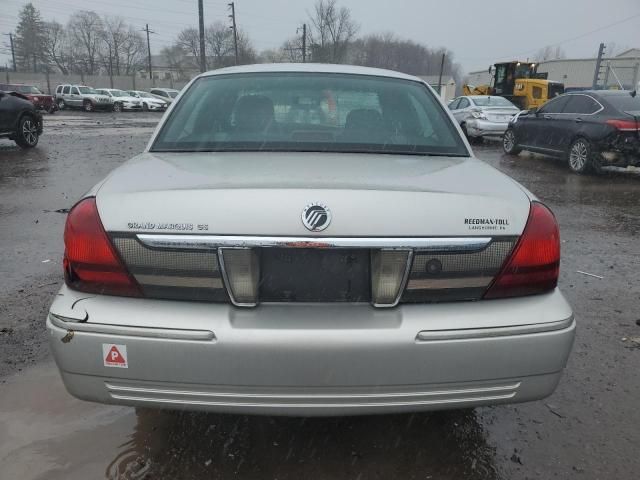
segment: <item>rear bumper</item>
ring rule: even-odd
[[[502,136],[508,127],[509,122],[494,122],[478,119],[471,119],[467,121],[466,126],[469,135],[477,137],[492,136]]]
[[[139,406],[198,409],[217,412],[292,415],[346,415],[431,410],[528,401],[544,398],[553,392],[565,366],[574,340],[575,324],[570,308],[559,292],[527,298],[444,305],[412,305],[381,311],[368,306],[264,305],[250,311],[222,305],[96,297],[76,302],[77,294],[64,288],[53,304],[47,323],[52,349],[66,387],[73,396],[92,401]],[[126,345],[128,368],[105,367],[102,344]],[[62,312],[82,318],[88,313],[87,323],[66,322]],[[63,310],[65,301],[76,301],[74,309]]]

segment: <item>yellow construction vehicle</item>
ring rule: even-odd
[[[495,95],[505,97],[522,109],[537,109],[552,98],[565,92],[563,83],[547,80],[547,73],[538,73],[536,63],[513,62],[497,63],[489,69],[492,79],[492,85],[463,85],[463,95]]]

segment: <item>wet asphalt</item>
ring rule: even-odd
[[[48,350],[44,321],[48,307],[61,282],[62,234],[66,209],[112,169],[143,149],[160,115],[151,113],[126,114],[63,112],[45,118],[45,133],[36,149],[23,152],[6,139],[0,141],[0,479],[196,479],[207,478],[278,479],[547,479],[635,479],[640,477],[640,213],[640,170],[610,170],[598,177],[571,175],[562,161],[526,154],[513,158],[504,156],[496,143],[474,147],[477,156],[520,182],[554,209],[561,227],[563,255],[560,286],[574,308],[579,327],[573,354],[557,391],[546,400],[524,404],[427,414],[321,419],[232,416],[107,406],[79,401],[66,394]]]

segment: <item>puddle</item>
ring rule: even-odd
[[[30,369],[0,384],[0,461],[2,478],[27,480],[44,479],[50,480],[99,479],[121,480],[175,478],[183,479],[216,478],[284,479],[315,478],[376,478],[499,479],[493,462],[494,452],[486,443],[484,432],[472,410],[442,413],[367,417],[315,418],[255,417],[141,409],[93,404],[74,399],[66,393],[54,364],[49,362]]]

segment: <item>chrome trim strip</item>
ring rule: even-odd
[[[227,272],[224,259],[224,248],[217,248],[218,258],[218,262],[223,281],[223,283],[230,300],[234,306],[241,307],[248,307],[250,308],[258,306],[258,302],[247,303],[239,302],[236,300],[232,290],[230,286],[230,283]],[[249,248],[245,247],[225,247],[227,248],[231,248],[249,250]]]
[[[373,306],[379,308],[391,308],[397,306],[399,303],[403,294],[404,294],[411,270],[413,262],[414,252],[413,250],[407,250],[407,258],[406,265],[402,280],[400,284],[398,292],[395,299],[393,303],[389,304],[371,302]]]
[[[444,390],[409,392],[367,393],[345,394],[341,393],[331,394],[274,394],[252,393],[212,392],[140,387],[113,384],[105,381],[105,385],[110,392],[121,392],[172,395],[181,396],[208,397],[245,398],[274,399],[348,399],[363,398],[437,396],[499,392],[506,392],[516,390],[521,386],[521,382],[510,383],[505,385],[465,388],[456,388],[449,390]]]
[[[135,279],[141,284],[148,286],[180,287],[189,288],[198,288],[219,289],[223,288],[222,282],[220,278],[202,277],[160,275],[134,274]]]
[[[416,337],[417,342],[452,340],[480,339],[507,336],[534,334],[557,331],[575,327],[575,321],[573,315],[565,320],[535,324],[517,326],[499,327],[472,329],[446,330],[424,330],[419,332]]]
[[[488,276],[483,277],[469,277],[453,278],[431,279],[427,278],[415,279],[416,278],[410,280],[407,286],[407,290],[423,290],[457,288],[475,288],[486,287],[493,281],[494,277]]]
[[[425,251],[462,251],[467,252],[480,251],[487,247],[491,241],[493,237],[452,237],[448,238],[432,237],[307,237],[250,236],[190,235],[137,234],[138,240],[148,247],[155,248],[197,249],[214,250],[221,247],[260,248],[274,247],[285,248],[357,248],[380,249],[413,249]]]
[[[108,324],[86,323],[66,322],[57,315],[50,313],[48,318],[54,326],[66,330],[70,330],[77,332],[110,335],[163,339],[170,340],[193,341],[216,341],[215,335],[212,331],[204,330],[168,329],[164,328],[144,327],[139,327]]]
[[[222,407],[267,408],[298,408],[303,409],[326,408],[356,408],[379,407],[416,406],[456,404],[475,402],[487,402],[501,400],[506,400],[514,398],[517,392],[506,393],[508,394],[496,395],[472,396],[465,398],[451,398],[424,400],[394,402],[348,403],[259,403],[210,401],[189,399],[189,400],[162,398],[141,397],[122,395],[110,393],[111,398],[118,400],[123,400],[129,402],[138,402],[183,405],[215,406]]]

